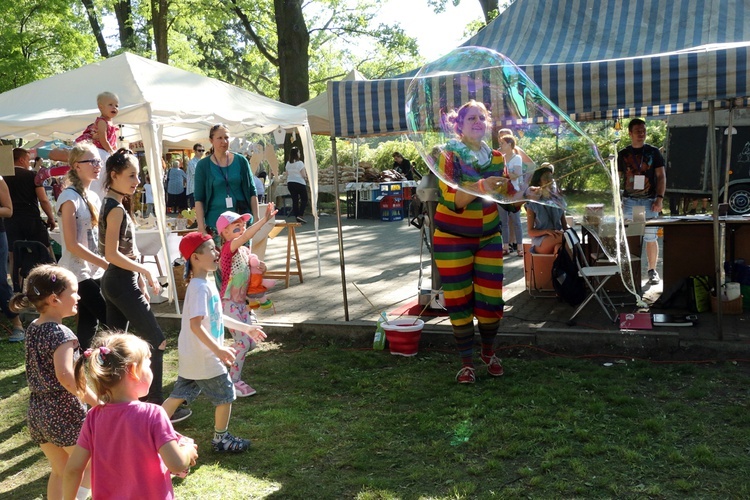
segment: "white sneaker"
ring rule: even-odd
[[[8,339],[9,342],[23,342],[25,339],[25,333],[23,329],[19,328],[14,328],[11,334]]]

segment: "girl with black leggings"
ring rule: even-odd
[[[132,332],[150,344],[151,352],[151,367],[153,378],[146,401],[160,405],[163,401],[162,385],[163,367],[163,356],[166,345],[165,337],[150,308],[147,284],[156,293],[160,293],[161,287],[148,268],[139,263],[134,224],[122,200],[134,194],[139,184],[137,158],[128,150],[120,149],[107,159],[106,175],[103,185],[106,190],[99,220],[99,249],[109,263],[102,279],[102,292],[106,303],[107,323],[110,328],[125,330],[129,325]],[[187,418],[177,413],[172,416],[173,421]]]

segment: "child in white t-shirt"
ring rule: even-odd
[[[185,260],[186,276],[193,274],[186,291],[180,332],[178,340],[179,363],[177,380],[170,396],[162,405],[170,417],[184,401],[191,402],[203,391],[215,406],[215,430],[212,445],[216,452],[244,452],[250,445],[250,441],[231,435],[228,430],[232,402],[236,399],[235,390],[226,367],[234,362],[235,352],[233,348],[224,346],[224,326],[247,333],[256,343],[267,337],[260,326],[242,323],[223,314],[218,291],[213,282],[207,279],[209,272],[214,272],[218,265],[219,254],[211,237],[199,232],[191,232],[180,241],[179,250]]]

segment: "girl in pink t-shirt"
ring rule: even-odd
[[[63,481],[64,498],[73,499],[87,464],[91,461],[91,478],[93,498],[139,498],[170,499],[174,498],[170,473],[178,475],[185,474],[190,466],[194,465],[198,456],[197,447],[192,440],[178,434],[174,429],[164,409],[158,405],[139,401],[140,397],[147,396],[153,375],[150,366],[150,347],[145,341],[131,334],[113,333],[95,339],[90,349],[86,350],[75,366],[75,376],[78,389],[82,391],[86,386],[86,372],[95,392],[104,403],[91,410],[87,415],[76,445],[65,469]]]

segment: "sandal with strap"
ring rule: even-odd
[[[225,452],[238,453],[246,451],[252,443],[248,440],[236,437],[227,432],[220,441],[212,440],[212,445],[215,452]]]

